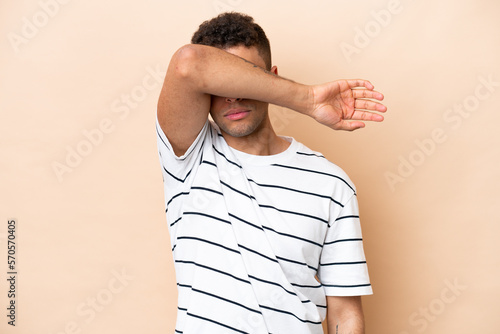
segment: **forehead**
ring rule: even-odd
[[[243,45],[232,47],[223,49],[232,54],[236,55],[253,63],[263,68],[267,68],[265,62],[262,57],[261,57],[257,48],[252,46],[253,47],[247,47]]]

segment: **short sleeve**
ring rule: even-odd
[[[165,184],[172,188],[176,188],[184,184],[199,160],[203,150],[203,148],[210,131],[210,125],[208,119],[195,140],[188,149],[183,156],[176,156],[170,143],[167,137],[160,126],[157,117],[156,120],[157,142],[159,156],[163,171],[163,176]]]
[[[370,283],[366,261],[363,246],[357,198],[354,193],[344,205],[340,213],[330,221],[327,232],[320,259],[320,263],[318,271],[318,277],[324,288],[327,296],[350,296],[367,295],[372,294],[372,288]]]

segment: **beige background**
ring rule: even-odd
[[[173,52],[188,41],[199,24],[224,9],[249,13],[265,29],[273,47],[273,61],[283,76],[310,84],[345,78],[368,78],[385,96],[389,110],[385,122],[351,133],[333,132],[300,115],[275,107],[273,119],[278,130],[321,152],[348,172],[358,189],[366,252],[375,295],[363,298],[368,334],[499,333],[500,261],[498,194],[500,71],[500,2],[488,0],[466,1],[325,1],[252,1],[248,0],[132,1],[25,0],[0,3],[0,183],[0,241],[1,275],[0,285],[1,333],[31,334],[90,333],[173,333],[176,309],[176,289],[164,210],[162,180],[157,156],[154,126],[155,109],[160,87],[158,69],[165,69]],[[7,326],[6,240],[7,219],[17,219],[17,327]]]

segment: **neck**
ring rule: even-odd
[[[257,155],[272,155],[280,153],[286,150],[290,144],[288,141],[276,135],[268,117],[267,117],[261,126],[252,133],[246,136],[240,137],[234,137],[222,131],[223,136],[229,146],[237,150],[248,154]]]

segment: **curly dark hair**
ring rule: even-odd
[[[202,23],[194,34],[191,40],[191,44],[198,44],[211,46],[223,49],[243,45],[247,47],[257,47],[260,56],[264,59],[267,71],[271,69],[271,56],[270,43],[263,30],[259,25],[255,23],[253,18],[245,14],[233,12],[223,13],[212,19]]]

